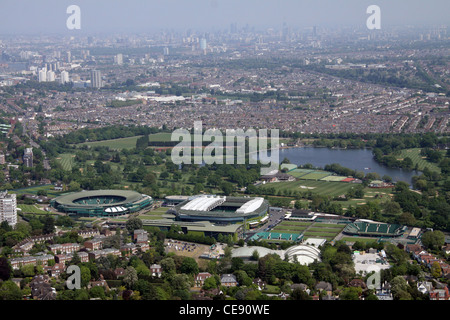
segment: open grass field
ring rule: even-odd
[[[437,164],[426,160],[426,158],[420,155],[421,148],[413,148],[411,149],[407,149],[401,150],[399,154],[396,155],[397,159],[403,159],[407,157],[411,158],[414,167],[417,163],[420,170],[423,170],[427,166],[430,170],[435,171],[440,173],[441,169],[437,166]]]
[[[364,237],[360,237],[354,236],[356,237],[343,237],[341,240],[352,243],[357,241],[365,243],[370,243],[374,241],[376,241],[379,239],[375,238]]]
[[[49,212],[42,210],[38,208],[34,205],[32,205],[18,204],[17,207],[20,208],[22,213],[26,213],[41,214],[49,214]]]
[[[92,147],[100,146],[104,146],[114,150],[130,149],[135,147],[137,139],[142,136],[134,136],[130,137],[99,141],[85,142],[78,145],[88,145]],[[162,142],[171,141],[171,137],[172,133],[164,132],[160,132],[162,133],[149,134],[149,142]]]
[[[277,183],[271,183],[260,186],[257,188],[269,188],[273,187],[276,190],[285,191],[283,190],[300,191],[311,191],[314,193],[318,193],[322,195],[337,196],[344,194],[353,187],[356,185],[342,182],[337,182],[306,180],[301,180],[285,182]]]
[[[47,192],[47,196],[56,196],[61,195],[61,192],[55,191],[53,185],[37,185],[39,186],[34,186],[25,188],[10,190],[8,190],[8,192],[17,194],[18,195],[26,194],[30,194],[37,195],[38,190],[43,190]]]
[[[130,137],[115,139],[99,141],[86,142],[79,145],[87,145],[93,147],[102,146],[107,147],[114,150],[130,149],[135,147],[137,139],[142,136],[132,136],[134,137]]]
[[[311,173],[309,173],[301,177],[300,179],[311,180],[319,180],[326,177],[330,175],[330,173],[329,172],[315,171]]]
[[[289,174],[297,178],[299,178],[303,176],[312,172],[314,172],[314,170],[306,169],[302,169],[298,168],[289,172]]]
[[[72,169],[72,167],[75,163],[75,154],[65,153],[64,154],[60,154],[59,157],[56,158],[61,164],[64,170],[69,171],[73,170]]]
[[[313,222],[305,222],[289,220],[284,220],[278,225],[269,232],[290,233],[303,233],[305,238],[324,238],[328,241],[333,240],[343,229],[346,225],[338,224],[321,223]]]
[[[307,229],[312,223],[297,224],[293,224],[288,221],[284,221],[271,230],[271,232],[288,233],[301,233]]]
[[[304,233],[304,237],[315,237],[324,238],[330,241],[336,237],[344,228],[345,227],[344,225],[336,224],[315,223]]]
[[[168,208],[166,207],[161,207],[159,208],[153,209],[140,214],[139,215],[138,217],[141,219],[148,219],[150,220],[163,219],[163,215],[167,212]]]
[[[347,178],[348,177],[342,176],[329,175],[329,176],[324,177],[320,180],[324,181],[337,182],[338,182],[343,180]]]

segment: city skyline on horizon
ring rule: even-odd
[[[281,28],[285,25],[294,28],[303,28],[315,26],[326,28],[352,25],[366,27],[366,21],[370,15],[366,11],[369,6],[374,4],[380,6],[382,27],[401,26],[409,26],[448,25],[449,20],[446,12],[450,12],[450,2],[443,0],[434,0],[432,4],[423,5],[423,2],[401,0],[394,3],[384,0],[372,1],[362,0],[332,1],[328,0],[308,1],[285,0],[280,2],[266,0],[258,1],[253,0],[239,1],[235,0],[185,1],[174,0],[141,2],[136,0],[111,4],[103,0],[93,3],[85,0],[71,1],[44,0],[31,3],[19,3],[9,0],[4,0],[0,14],[0,29],[2,34],[60,34],[75,35],[109,33],[141,33],[165,30],[209,30],[213,32],[230,29],[230,24],[235,24],[240,28],[247,25],[256,28]],[[70,16],[66,10],[72,5],[76,5],[80,8],[81,28],[77,30],[69,30],[65,24]]]

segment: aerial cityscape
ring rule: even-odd
[[[104,1],[64,3],[49,0],[22,6],[6,0],[0,17],[0,300],[137,300],[202,301],[201,307],[182,307],[174,311],[180,315],[245,314],[268,314],[270,310],[256,308],[255,302],[306,300],[450,300],[450,56],[449,3],[439,1],[422,10],[416,0],[403,7],[381,0],[377,4],[350,0],[340,8],[331,1],[321,1],[329,7],[292,1],[277,5],[269,1],[206,1],[202,4],[177,1],[118,4],[115,9]],[[248,302],[248,308],[209,309],[206,300]],[[46,23],[28,18],[44,12],[54,18]]]

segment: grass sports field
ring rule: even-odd
[[[353,187],[356,185],[350,183],[340,182],[336,182],[308,180],[304,180],[300,180],[278,183],[272,183],[257,187],[262,189],[265,188],[275,188],[277,191],[280,190],[310,191],[324,195],[328,195],[333,197],[338,196],[344,194]]]
[[[41,214],[49,214],[49,213],[36,207],[35,205],[32,205],[18,204],[17,207],[20,208],[22,213],[26,213]]]
[[[160,208],[153,209],[144,213],[139,214],[139,218],[142,219],[155,220],[159,219],[163,219],[163,215],[167,212],[168,208],[166,207],[158,207]]]
[[[309,173],[301,177],[300,179],[311,180],[319,180],[326,177],[330,175],[330,173],[328,172],[319,171],[315,171],[310,173]]]
[[[303,233],[304,238],[323,238],[330,242],[332,240],[344,229],[345,225],[339,224],[322,223],[314,222],[306,222],[290,220],[284,220],[278,225],[269,232],[290,233]]]
[[[441,169],[437,166],[437,164],[426,160],[426,158],[420,155],[421,148],[414,148],[412,149],[407,149],[401,150],[399,154],[397,155],[396,156],[398,160],[402,159],[403,160],[406,156],[407,157],[411,158],[414,167],[415,166],[417,162],[419,169],[423,170],[426,167],[433,171],[436,171],[440,173]]]
[[[61,192],[57,191],[54,190],[54,186],[52,185],[38,185],[40,186],[35,186],[18,189],[11,190],[7,190],[18,195],[26,194],[30,194],[37,195],[38,191],[42,190],[47,192],[47,196],[56,196],[61,194]]]
[[[101,146],[109,147],[111,149],[115,150],[130,149],[135,147],[137,139],[142,136],[134,136],[130,137],[100,141],[86,142],[79,145],[88,145],[92,147]],[[162,133],[149,134],[149,141],[160,141],[162,142],[167,141],[171,141],[171,133],[161,132]]]
[[[59,157],[56,158],[61,164],[64,170],[69,171],[73,170],[72,169],[72,167],[75,163],[75,154],[65,153],[64,154],[60,154]]]

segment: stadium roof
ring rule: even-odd
[[[258,197],[259,198],[255,198],[243,204],[240,208],[236,210],[236,213],[244,214],[249,213],[254,211],[260,207],[264,201],[264,198]]]
[[[114,205],[115,207],[119,207],[128,203],[138,201],[142,199],[142,194],[134,191],[128,190],[94,190],[92,191],[84,191],[72,193],[60,196],[53,200],[57,202],[62,205],[69,206],[81,206],[84,204],[73,202],[79,199],[90,197],[95,198],[93,197],[112,196],[120,197],[125,198],[121,201],[115,202]],[[95,206],[106,206],[110,207],[111,203],[107,204],[95,204]]]
[[[226,198],[226,197],[204,196],[200,196],[190,201],[181,207],[181,209],[186,210],[205,211],[209,211],[225,202]]]

